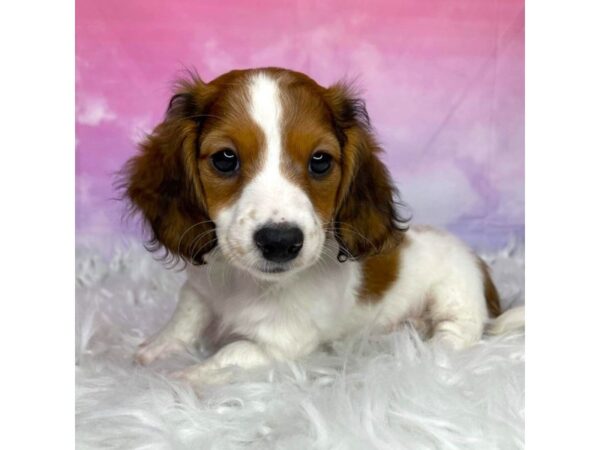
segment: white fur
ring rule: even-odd
[[[277,81],[260,72],[248,82],[249,99],[248,110],[265,137],[265,148],[260,149],[263,156],[261,169],[244,189],[239,199],[231,205],[218,211],[214,219],[221,252],[236,266],[250,272],[256,277],[264,279],[278,279],[279,276],[266,273],[262,270],[269,265],[254,244],[253,235],[259,228],[269,223],[278,223],[285,222],[298,226],[304,234],[304,244],[297,258],[286,264],[290,273],[300,270],[314,263],[320,256],[325,237],[322,225],[306,193],[286,177],[282,170],[282,153],[281,126],[282,114],[281,95]]]
[[[202,267],[191,266],[188,270],[188,281],[182,291],[180,302],[171,320],[160,333],[143,345],[137,353],[137,360],[145,364],[195,344],[203,334],[220,349],[209,359],[177,374],[197,384],[226,379],[223,371],[235,366],[247,368],[277,360],[292,360],[309,354],[322,344],[367,327],[377,330],[389,330],[410,319],[417,325],[431,324],[433,339],[458,350],[480,340],[487,317],[487,312],[482,273],[476,255],[454,236],[431,228],[416,228],[406,233],[406,245],[402,246],[397,278],[381,300],[372,303],[361,302],[357,293],[363,279],[362,266],[357,262],[340,263],[334,257],[338,249],[336,241],[327,235],[308,197],[303,190],[287,179],[283,171],[281,126],[282,116],[281,94],[276,80],[263,73],[251,77],[248,84],[249,100],[248,111],[265,136],[261,169],[248,184],[237,201],[217,213],[215,220],[219,246],[205,258],[208,264]],[[284,274],[264,273],[268,264],[253,241],[254,232],[270,222],[286,222],[298,225],[306,237],[301,252],[288,266]]]
[[[385,295],[378,313],[378,323],[390,327],[407,318],[425,319],[433,324],[434,338],[443,341],[456,348],[462,348],[475,342],[481,337],[487,316],[487,310],[483,287],[483,276],[474,253],[455,237],[447,233],[428,227],[414,227],[407,235],[407,245],[403,248],[398,279]]]
[[[440,346],[425,344],[407,326],[386,334],[355,335],[338,341],[294,362],[276,363],[262,369],[238,371],[230,383],[203,387],[198,396],[188,384],[166,375],[203,360],[207,352],[184,352],[146,367],[132,363],[132,355],[142,338],[162,326],[175,307],[177,290],[185,283],[185,273],[165,269],[140,245],[138,236],[131,237],[132,245],[124,249],[122,240],[105,242],[95,235],[88,246],[79,235],[77,248],[76,311],[76,449],[233,449],[456,449],[467,450],[524,448],[524,338],[522,333],[483,338],[483,342],[460,352],[451,352]],[[499,287],[504,308],[523,302],[523,248],[485,254]],[[213,280],[222,275],[211,270]]]
[[[524,328],[525,320],[525,306],[518,306],[508,310],[500,316],[490,321],[486,327],[486,333],[492,335],[504,334],[519,329]]]
[[[196,383],[223,380],[223,375],[219,371],[233,365],[247,368],[274,360],[291,360],[312,353],[319,345],[366,328],[376,331],[388,331],[411,319],[425,319],[434,325],[434,338],[456,348],[462,348],[480,340],[487,317],[482,278],[475,255],[454,236],[429,228],[407,231],[408,243],[402,251],[397,280],[379,303],[369,304],[359,303],[356,292],[361,280],[361,265],[355,262],[340,263],[333,259],[324,257],[316,264],[277,282],[257,279],[247,271],[230,264],[218,249],[209,254],[206,266],[189,266],[185,292],[170,324],[149,344],[139,350],[137,358],[144,362],[152,360],[157,347],[162,350],[159,356],[166,356],[184,346],[193,346],[206,329],[205,337],[220,346],[235,336],[237,340],[224,346],[211,358],[178,374]],[[173,331],[190,325],[206,324],[193,337],[184,333],[177,334]],[[189,301],[191,293],[195,292],[195,302]],[[176,344],[165,345],[169,340]],[[207,327],[212,320],[213,327]]]

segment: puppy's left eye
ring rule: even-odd
[[[330,169],[332,162],[332,156],[322,151],[316,151],[312,156],[309,163],[309,171],[316,175],[322,175],[326,173]]]
[[[231,174],[236,171],[239,167],[239,160],[236,154],[232,149],[227,148],[215,153],[212,157],[212,163],[215,168],[220,172],[224,174]]]

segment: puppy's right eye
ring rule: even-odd
[[[318,151],[313,154],[309,162],[309,170],[312,174],[317,176],[321,176],[328,172],[332,164],[332,157],[327,153],[322,151]]]
[[[239,169],[239,159],[233,149],[226,148],[212,155],[212,163],[216,170],[224,174],[232,174]]]

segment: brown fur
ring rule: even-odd
[[[154,251],[162,246],[170,255],[201,263],[202,255],[217,245],[212,218],[218,210],[236,199],[261,165],[264,135],[248,114],[246,80],[255,70],[229,72],[206,84],[196,76],[180,83],[170,102],[166,117],[140,145],[140,153],[129,161],[125,169],[124,187],[134,209],[140,211],[152,232],[149,248]],[[394,203],[395,190],[388,173],[378,156],[381,151],[371,132],[364,103],[345,85],[337,84],[327,90],[303,74],[276,68],[263,69],[278,78],[282,89],[282,102],[284,106],[283,143],[286,156],[282,162],[285,173],[306,191],[325,227],[333,231],[342,248],[340,255],[357,259],[388,252],[401,242],[404,221],[397,215]],[[212,167],[211,156],[224,148],[234,148],[241,161],[240,172],[225,178]],[[307,163],[315,150],[326,150],[333,158],[333,168],[323,177],[310,176]],[[366,264],[378,268],[378,258]],[[380,279],[373,286],[383,284]]]
[[[347,256],[357,259],[387,251],[397,247],[402,239],[407,221],[399,216],[396,206],[395,198],[396,190],[387,170],[379,158],[381,150],[370,130],[369,119],[363,101],[357,98],[347,85],[339,84],[328,89],[325,95],[331,109],[339,140],[342,144],[342,178],[337,195],[337,208],[335,222],[336,236]]]
[[[483,276],[484,290],[488,312],[491,318],[498,317],[501,313],[500,297],[491,277],[488,265],[480,258],[478,258],[479,266]]]
[[[335,211],[337,190],[342,176],[340,163],[342,154],[342,150],[336,136],[329,109],[323,97],[324,89],[303,74],[295,73],[291,74],[287,73],[279,74],[279,82],[282,86],[283,96],[282,101],[284,110],[283,137],[283,144],[286,156],[282,162],[284,173],[306,192],[323,223],[327,224],[331,221]],[[313,153],[318,150],[325,151],[333,157],[332,169],[322,177],[313,177],[308,170],[308,164]]]
[[[260,163],[258,152],[264,139],[259,128],[249,117],[243,102],[246,95],[243,81],[246,75],[245,71],[232,71],[206,84],[196,76],[191,76],[189,80],[180,82],[176,94],[171,98],[165,119],[140,145],[140,153],[128,162],[124,171],[126,194],[134,208],[141,212],[152,233],[148,248],[154,252],[162,246],[174,258],[182,257],[186,260],[198,263],[202,262],[202,256],[217,244],[212,218],[218,209],[231,202],[238,196],[246,182],[256,171]],[[245,161],[239,177],[225,178],[217,174],[210,161],[211,155],[225,147],[234,147]]]
[[[362,269],[363,279],[358,292],[359,296],[359,301],[365,303],[375,303],[381,300],[386,292],[397,279],[400,260],[400,253],[398,249],[392,249],[380,254],[366,258],[362,263]]]
[[[162,246],[167,250],[167,254],[181,256],[193,261],[197,251],[203,250],[214,245],[214,228],[207,214],[202,189],[195,166],[192,162],[196,160],[198,124],[201,120],[200,115],[213,96],[212,90],[198,79],[180,83],[176,94],[171,98],[165,119],[140,145],[140,153],[127,162],[124,173],[126,193],[133,207],[141,212],[152,233],[149,243],[149,250],[156,251]]]
[[[237,199],[244,187],[259,170],[262,164],[261,153],[264,146],[265,138],[259,126],[254,123],[247,110],[246,104],[247,94],[245,87],[242,83],[246,75],[239,72],[232,80],[225,76],[225,82],[220,78],[213,82],[220,88],[220,94],[218,100],[208,112],[209,116],[204,125],[199,141],[199,151],[200,157],[198,162],[201,182],[204,188],[209,216],[213,217],[219,209]],[[216,171],[211,162],[211,156],[224,148],[231,148],[235,150],[241,161],[240,172],[233,177],[224,177]]]

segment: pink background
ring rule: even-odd
[[[407,202],[413,209],[414,222],[424,222],[447,227],[481,248],[503,245],[512,235],[522,239],[524,219],[524,0],[284,1],[174,0],[78,0],[76,5],[77,155],[77,227],[79,236],[99,236],[134,233],[137,228],[120,223],[123,207],[112,188],[114,174],[135,150],[135,143],[161,119],[169,98],[171,84],[185,66],[194,66],[206,81],[230,69],[263,66],[281,66],[305,72],[325,86],[342,78],[356,80],[363,92],[376,131],[387,152],[385,159]]]

